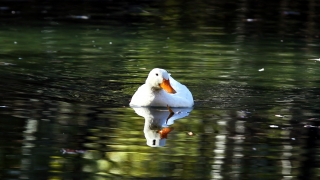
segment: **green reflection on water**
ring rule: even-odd
[[[17,24],[5,21],[5,27],[0,30],[1,51],[0,92],[1,96],[0,105],[2,139],[0,168],[7,173],[6,177],[15,176],[17,172],[31,178],[40,176],[61,179],[68,177],[86,177],[94,179],[168,177],[180,179],[207,179],[211,178],[238,179],[249,179],[309,176],[318,177],[316,161],[319,156],[318,152],[317,117],[319,117],[319,70],[318,61],[308,59],[319,59],[318,40],[312,37],[302,38],[283,31],[286,21],[280,18],[266,24],[261,20],[267,15],[263,14],[254,23],[248,22],[243,8],[232,3],[228,4],[239,10],[220,13],[221,6],[210,6],[203,2],[198,5],[166,0],[162,11],[148,7],[139,13],[128,13],[146,21],[123,24],[118,22],[105,24],[104,20],[85,23],[70,23],[57,19],[45,21],[33,21]],[[144,82],[149,70],[155,67],[160,67],[169,70],[173,77],[189,87],[195,97],[196,105],[190,116],[178,120],[169,127],[175,128],[168,136],[165,148],[150,148],[143,133],[144,119],[136,114],[131,108],[127,108],[132,94]],[[299,27],[299,22],[289,23],[287,30],[296,29],[308,30],[310,23],[303,27]],[[83,151],[72,154],[59,152],[63,147]],[[280,8],[273,8],[268,7],[269,11],[279,14]],[[198,13],[205,7],[208,14]],[[310,129],[308,125],[316,126]]]

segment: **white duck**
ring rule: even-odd
[[[192,107],[194,104],[193,97],[191,93],[188,88],[172,78],[166,70],[158,68],[154,68],[156,69],[151,70],[146,80],[145,84],[139,87],[131,99],[130,106],[139,106],[146,107],[144,106],[164,107],[168,106],[173,107]]]

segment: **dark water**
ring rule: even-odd
[[[320,75],[320,65],[319,58],[319,17],[316,13],[320,5],[312,1],[281,1],[277,3],[259,3],[251,1],[223,2],[200,1],[192,3],[176,1],[140,1],[124,2],[82,1],[78,4],[62,3],[39,3],[24,1],[18,3],[9,1],[0,6],[1,21],[0,38],[0,122],[0,179],[217,179],[318,179],[320,175],[320,129]],[[131,96],[144,81],[149,71],[156,67],[167,69],[175,79],[187,85],[193,94],[195,101],[194,109],[173,109],[173,115],[166,109],[133,109],[128,106]]]

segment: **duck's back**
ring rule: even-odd
[[[179,100],[179,106],[175,106],[178,107],[192,107],[194,104],[193,97],[191,93],[188,88],[184,85],[180,83],[174,79],[170,76],[170,83],[175,90],[177,92],[174,94],[172,94],[173,98],[174,96],[176,100]]]

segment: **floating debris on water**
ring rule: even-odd
[[[279,126],[275,125],[271,125],[268,127],[273,128],[279,128]]]
[[[188,134],[186,135],[192,136],[196,135],[192,132],[190,131],[186,133]]]
[[[283,118],[285,116],[279,115],[275,115],[276,117]]]
[[[86,152],[86,150],[81,150],[67,149],[62,149],[60,150],[62,154],[82,154]]]

